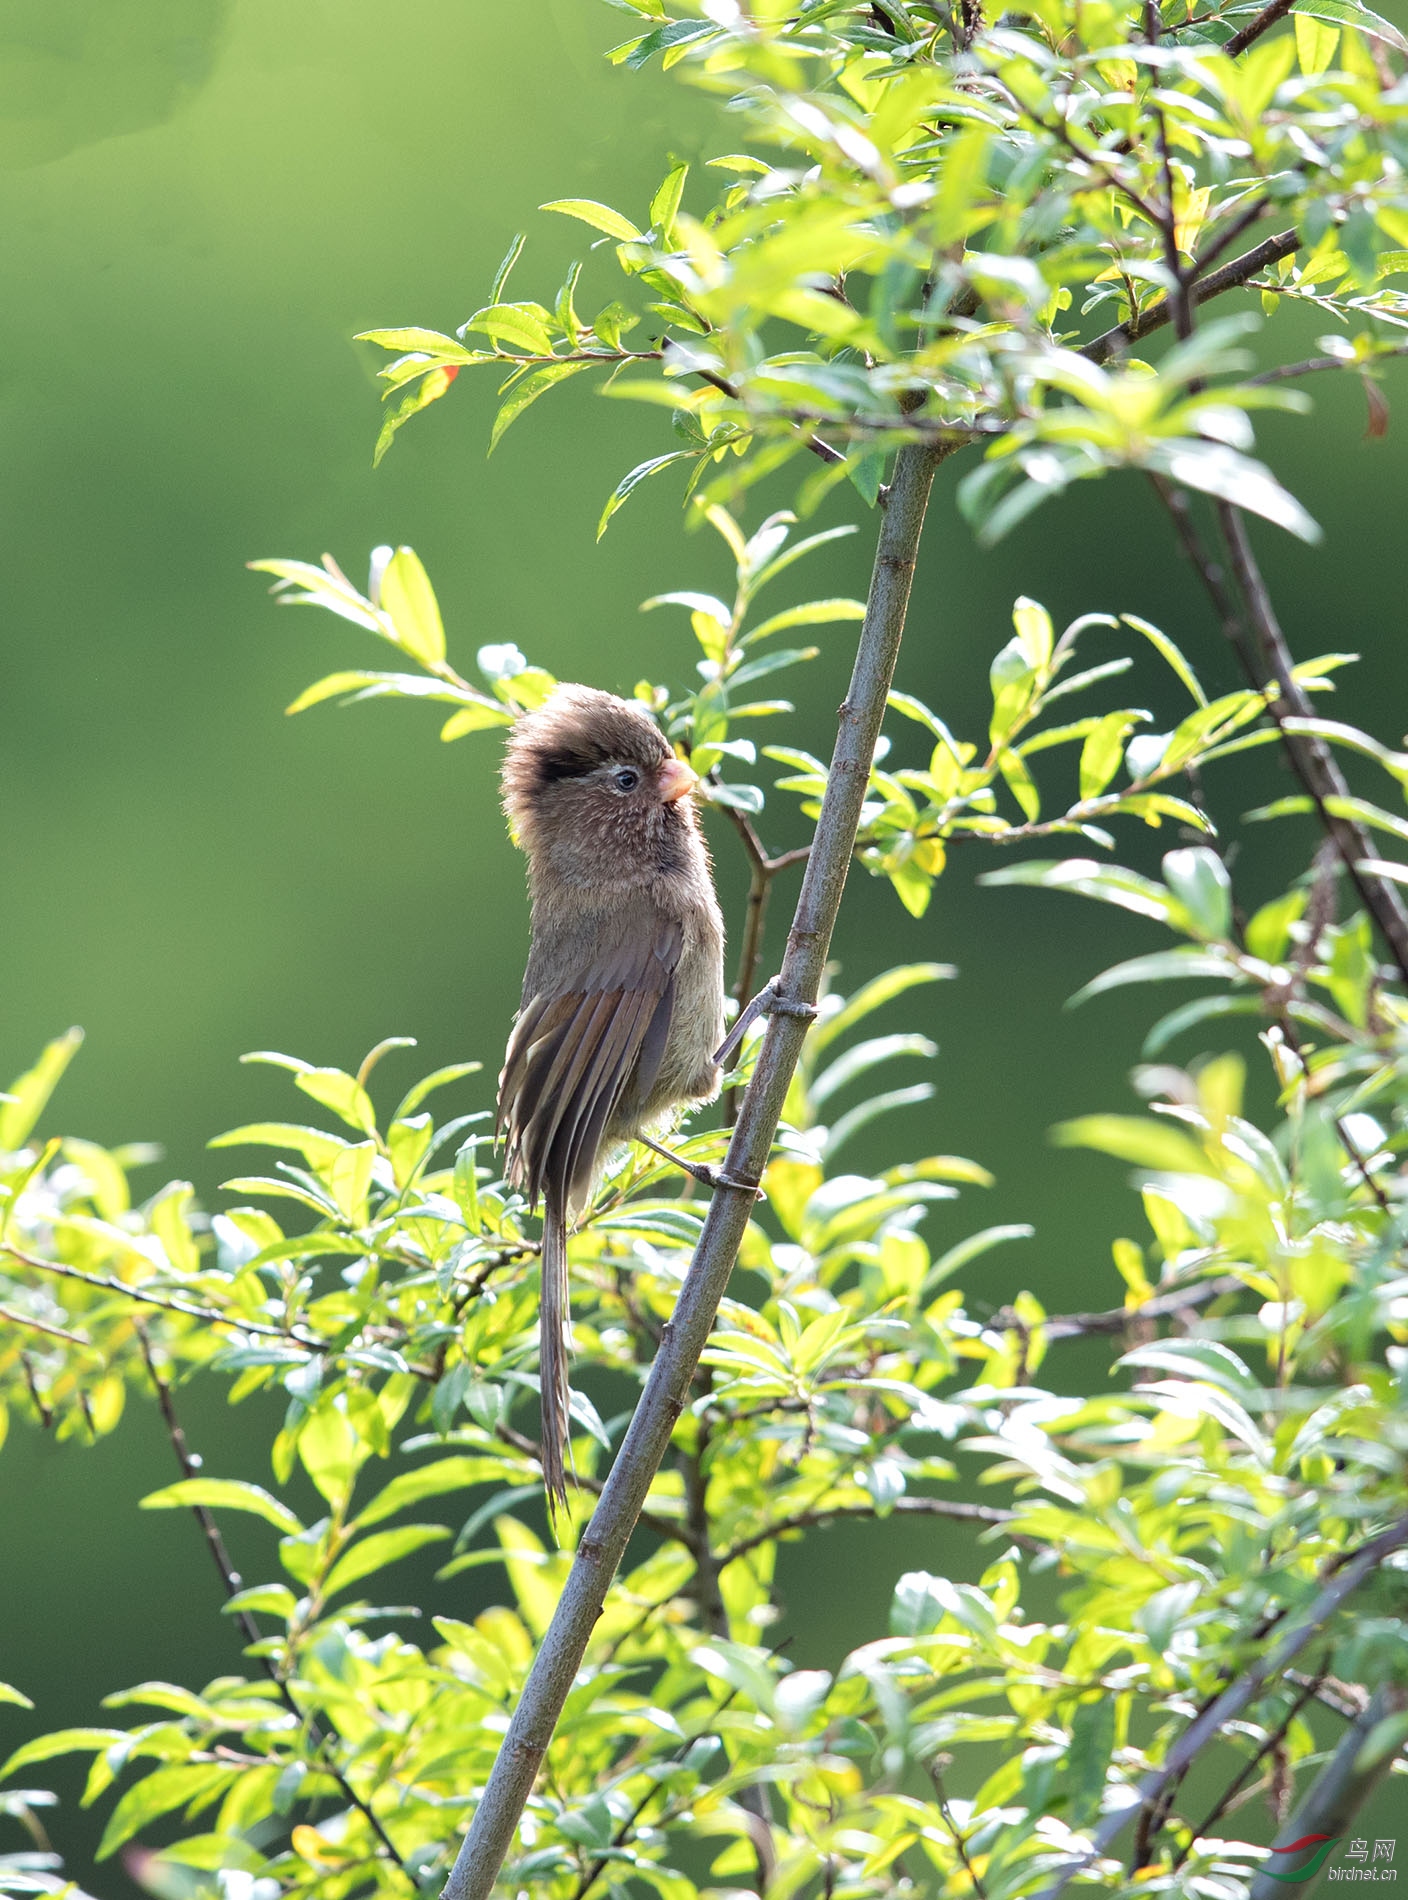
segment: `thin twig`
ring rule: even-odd
[[[1267,695],[1267,707],[1294,771],[1312,800],[1323,827],[1385,939],[1401,972],[1408,980],[1408,915],[1394,886],[1359,869],[1361,861],[1375,852],[1364,826],[1331,814],[1327,800],[1349,797],[1349,787],[1330,748],[1318,737],[1294,731],[1287,720],[1311,717],[1311,705],[1291,673],[1293,663],[1247,538],[1241,512],[1222,502],[1217,506],[1224,537],[1257,637],[1257,652],[1249,647],[1243,614],[1228,586],[1225,572],[1202,542],[1185,495],[1161,477],[1151,476],[1151,483],[1170,515],[1183,548],[1200,579],[1252,689],[1265,692],[1268,673],[1276,689]]]
[[[286,1709],[307,1732],[311,1748],[319,1758],[319,1765],[336,1784],[346,1800],[361,1814],[393,1863],[408,1879],[412,1878],[375,1811],[359,1796],[330,1756],[329,1739],[314,1718],[307,1714],[296,1700],[287,1682],[266,1655],[260,1653],[257,1658],[266,1677],[273,1683]],[[172,1447],[184,1480],[199,1477],[201,1468],[191,1454],[176,1412],[170,1385],[159,1366],[142,1323],[133,1322]],[[215,1518],[207,1506],[192,1505],[192,1512],[199,1524],[227,1597],[232,1598],[242,1589],[242,1580],[231,1560]],[[262,1633],[250,1613],[242,1609],[235,1612],[247,1646],[262,1643]]]
[[[718,1564],[723,1567],[755,1548],[795,1531],[831,1522],[843,1518],[878,1518],[882,1513],[881,1507],[873,1503],[824,1507],[802,1511],[778,1520],[734,1543],[718,1556]],[[1016,1514],[1011,1510],[925,1496],[896,1498],[887,1508],[890,1512],[936,1516],[961,1521],[997,1526],[1009,1523]]]
[[[1242,1287],[1244,1283],[1232,1276],[1221,1276],[1160,1294],[1134,1307],[1122,1307],[1103,1311],[1052,1316],[1040,1322],[1038,1328],[1047,1342],[1082,1336],[1117,1335],[1136,1323],[1170,1316],[1202,1305]],[[1016,1317],[1000,1313],[988,1323],[995,1327],[1013,1324]]]
[[[0,1251],[36,1271],[46,1272],[134,1300],[139,1303],[200,1320],[206,1324],[227,1326],[249,1334],[275,1338],[318,1353],[329,1351],[327,1342],[296,1330],[276,1328],[149,1292],[140,1286],[34,1255],[6,1240],[0,1243]]]
[[[620,1849],[634,1832],[646,1807],[669,1783],[663,1778],[651,1781],[630,1815],[622,1821],[612,1838],[612,1848]],[[718,1719],[738,1696],[740,1690],[733,1688],[714,1709],[703,1726],[693,1735],[682,1741],[670,1759],[674,1763],[682,1763],[696,1743],[712,1734]],[[572,1896],[572,1900],[584,1900],[604,1870],[611,1864],[609,1856],[603,1855],[584,1872]]]
[[[1193,305],[1200,305],[1230,289],[1244,286],[1260,271],[1294,253],[1301,243],[1298,231],[1291,229],[1276,234],[1213,273],[1192,283],[1190,292]],[[1166,296],[1129,320],[1106,331],[1081,348],[1079,353],[1098,366],[1132,342],[1136,342],[1169,323],[1174,313],[1174,307]]]
[[[1172,316],[1176,335],[1182,341],[1191,336],[1193,328],[1193,308],[1188,278],[1182,264],[1178,245],[1172,161],[1164,113],[1158,105],[1152,105],[1152,111],[1164,185],[1164,203],[1157,221],[1161,236],[1165,265],[1171,281]],[[1148,0],[1148,9],[1152,17],[1150,36],[1152,43],[1158,43],[1158,15],[1157,0]]]
[[[1295,0],[1272,0],[1267,6],[1245,26],[1232,35],[1220,50],[1228,56],[1237,56],[1279,21],[1290,13]]]
[[[1211,1830],[1232,1807],[1237,1797],[1266,1756],[1283,1743],[1292,1723],[1306,1704],[1318,1695],[1324,1675],[1304,1679],[1298,1686],[1300,1691],[1282,1720],[1245,1764],[1196,1829],[1190,1831],[1187,1840],[1175,1856],[1171,1871],[1175,1872],[1184,1864],[1196,1840],[1208,1837]]]
[[[1247,534],[1243,512],[1227,502],[1217,503],[1217,514],[1231,562],[1266,669],[1276,684],[1277,698],[1269,705],[1296,773],[1314,802],[1323,825],[1383,937],[1403,977],[1408,982],[1408,913],[1394,884],[1360,869],[1361,861],[1375,855],[1366,827],[1356,821],[1332,815],[1327,800],[1349,798],[1349,787],[1329,746],[1320,737],[1290,729],[1288,719],[1309,720],[1314,710],[1292,672],[1293,663]]]
[[[987,1900],[987,1890],[969,1856],[966,1839],[953,1816],[943,1780],[944,1773],[951,1760],[946,1754],[934,1758],[928,1765],[928,1771],[934,1787],[936,1801],[941,1817],[949,1831],[960,1861],[979,1900]]]
[[[1201,277],[1230,246],[1261,218],[1270,207],[1267,198],[1255,198],[1237,214],[1195,258],[1188,273],[1191,282]]]
[[[0,1321],[31,1330],[92,1350],[92,1342],[81,1334],[18,1312],[8,1307],[0,1306]]]
[[[925,510],[941,451],[913,443],[900,450],[882,521],[869,599],[814,838],[777,988],[779,997],[795,1007],[772,1012],[728,1149],[725,1184],[714,1194],[696,1250],[642,1396],[573,1564],[446,1887],[446,1900],[487,1900],[516,1832],[517,1825],[625,1548],[672,1435],[753,1210],[756,1183],[764,1170],[807,1027],[806,1011],[815,1007],[850,861],[903,629]]]

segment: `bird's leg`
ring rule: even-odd
[[[761,1197],[761,1182],[734,1176],[710,1164],[688,1160],[643,1133],[637,1133],[634,1138],[658,1155],[712,1191],[722,1187],[735,1189]]]
[[[717,1064],[725,1064],[736,1052],[748,1027],[760,1016],[777,1014],[813,1021],[819,1013],[814,1005],[782,996],[777,988],[781,978],[775,976],[745,1006],[712,1059]]]

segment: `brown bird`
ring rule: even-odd
[[[600,1168],[614,1145],[652,1138],[677,1106],[713,1099],[721,1083],[715,1052],[723,1033],[723,923],[691,794],[696,781],[642,707],[585,686],[559,687],[542,707],[520,717],[509,736],[502,778],[504,805],[516,840],[527,853],[532,937],[520,1004],[499,1084],[498,1129],[506,1137],[509,1178],[543,1207],[540,1332],[542,1468],[550,1505],[564,1503],[569,1389],[567,1226],[589,1200]]]

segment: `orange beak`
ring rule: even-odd
[[[659,792],[662,802],[672,804],[691,793],[698,782],[696,773],[686,764],[677,758],[671,758],[661,769],[658,779]]]

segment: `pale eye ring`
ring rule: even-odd
[[[639,781],[639,775],[633,768],[623,767],[613,772],[613,783],[616,789],[623,793],[628,793],[634,789]]]

